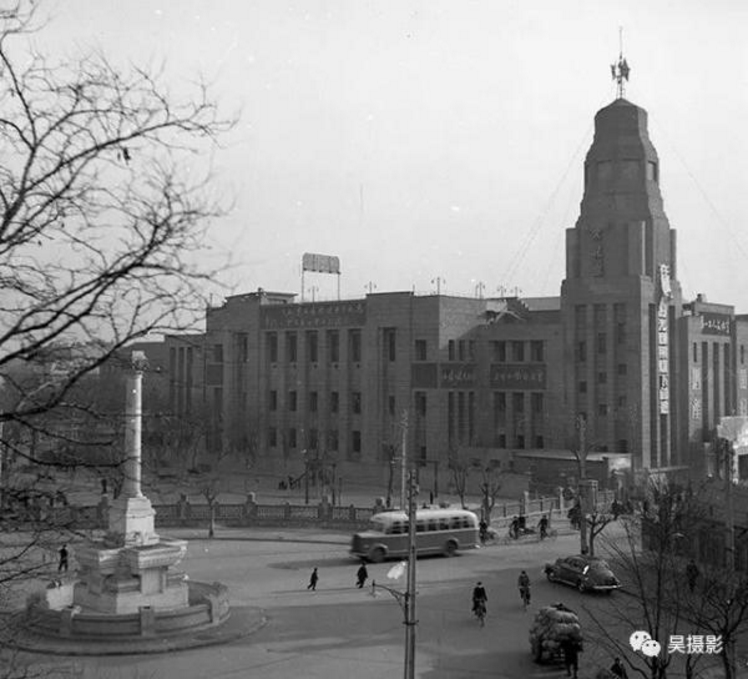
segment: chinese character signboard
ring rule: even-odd
[[[704,312],[700,314],[702,330],[703,334],[727,336],[731,336],[731,319],[729,315],[720,314],[714,313]]]
[[[657,310],[657,353],[659,413],[664,415],[669,414],[669,307],[668,302],[671,296],[670,267],[666,264],[659,264],[660,286],[661,295]]]
[[[491,388],[504,389],[534,390],[547,389],[547,372],[545,364],[491,364],[489,382]]]
[[[440,364],[440,386],[446,388],[467,388],[475,386],[475,367],[473,364],[453,363]]]
[[[261,324],[264,329],[287,328],[309,328],[342,327],[348,326],[360,327],[365,324],[366,310],[364,301],[352,301],[348,302],[333,302],[313,303],[301,305],[274,305],[261,309]]]

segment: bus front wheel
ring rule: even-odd
[[[383,548],[378,547],[371,550],[369,557],[370,561],[374,563],[380,563],[384,561],[385,556],[385,552]]]
[[[444,550],[444,554],[448,557],[452,557],[456,554],[458,545],[453,541],[448,541],[445,545]]]

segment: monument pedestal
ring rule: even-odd
[[[136,613],[145,606],[161,609],[171,609],[188,606],[188,592],[184,573],[169,570],[180,562],[186,551],[187,541],[172,539],[162,539],[155,533],[154,524],[155,513],[148,498],[142,495],[116,499],[109,510],[109,533],[104,541],[87,545],[75,553],[80,567],[74,593],[74,604],[86,610],[114,614]]]

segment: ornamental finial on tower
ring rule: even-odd
[[[622,48],[622,28],[619,28],[619,58],[617,64],[611,64],[612,79],[617,81],[617,98],[623,98],[625,91],[624,81],[628,81],[629,77],[630,69],[625,58],[623,57]]]

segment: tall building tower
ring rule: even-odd
[[[612,70],[618,81],[618,98],[596,114],[594,139],[584,164],[584,192],[577,224],[566,232],[566,277],[562,285],[562,319],[564,342],[566,404],[568,408],[567,430],[571,437],[574,426],[583,422],[587,444],[600,451],[631,452],[635,470],[665,471],[684,464],[677,454],[675,362],[675,319],[682,314],[681,292],[676,273],[676,235],[665,214],[660,189],[660,166],[657,153],[648,136],[646,111],[623,98],[623,81],[628,79],[628,66],[621,57]]]

